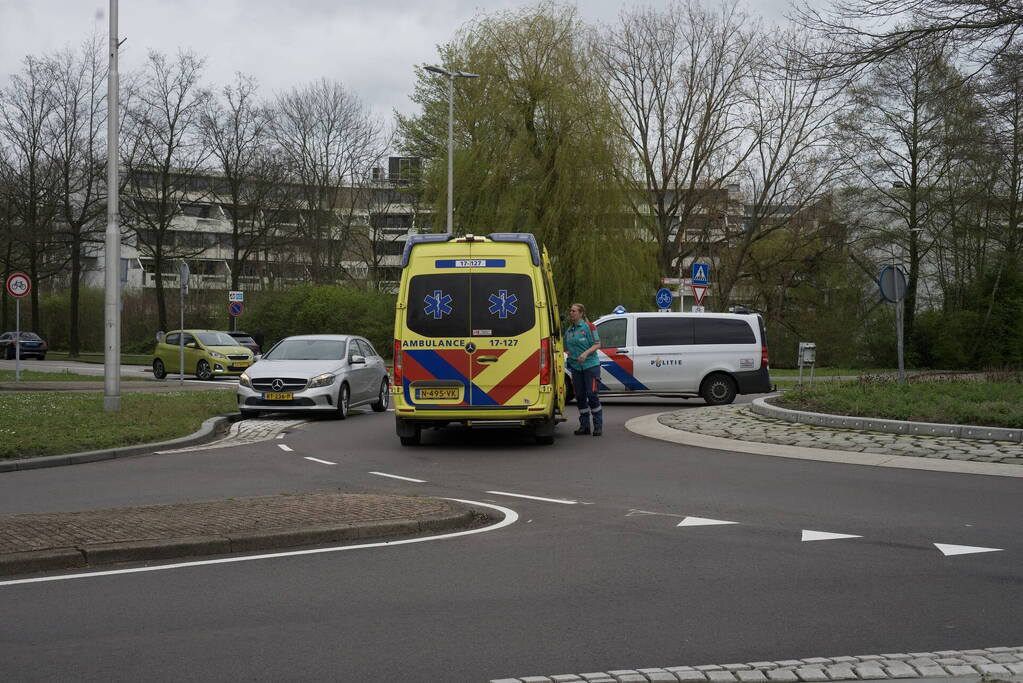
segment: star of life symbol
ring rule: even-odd
[[[489,313],[493,315],[497,315],[502,319],[506,319],[509,315],[513,315],[517,313],[517,296],[514,294],[508,294],[508,290],[499,290],[498,294],[490,294],[488,301],[492,304],[489,309]]]
[[[451,314],[453,309],[451,308],[452,297],[441,290],[434,290],[433,295],[429,295],[424,298],[426,305],[424,312],[427,316],[432,315],[434,319],[440,319],[445,315]]]

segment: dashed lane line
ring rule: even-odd
[[[336,465],[335,462],[328,461],[316,458],[306,456],[305,459],[315,462],[327,465]]]
[[[406,481],[417,483],[429,483],[425,480],[424,480],[380,472],[372,471],[368,473],[375,475]]]
[[[571,505],[579,504],[579,502],[574,500],[558,499],[534,496],[530,495],[498,491],[486,491],[486,493],[497,495],[507,496],[532,500],[562,504]]]
[[[293,449],[288,446],[284,444],[277,444],[279,449],[289,452],[293,452]]]

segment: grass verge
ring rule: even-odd
[[[83,381],[103,382],[105,378],[101,375],[88,375],[73,373],[67,371],[57,372],[45,372],[21,369],[20,378],[22,382],[56,381],[70,382],[75,381]],[[14,382],[16,374],[14,370],[0,370],[0,382]],[[122,376],[120,381],[149,381],[147,377],[130,377]]]
[[[1010,428],[1023,428],[1023,382],[964,381],[919,381],[900,385],[896,382],[873,380],[863,381],[836,381],[794,388],[771,402],[786,408],[833,414],[924,422],[994,426]]]
[[[103,353],[82,353],[77,357],[72,358],[67,352],[59,351],[49,351],[47,354],[47,360],[60,360],[99,364],[103,364],[105,359]],[[122,365],[140,365],[147,366],[151,364],[153,359],[153,354],[121,354],[121,359],[120,361]]]
[[[816,367],[814,370],[814,377],[853,376],[886,374],[897,373],[897,369],[872,369],[841,367]],[[798,368],[794,369],[789,368],[781,369],[772,368],[769,369],[771,377],[782,377],[798,379],[800,372]],[[810,368],[806,367],[803,370],[803,377],[805,383],[808,379],[810,374]]]
[[[95,393],[27,392],[0,393],[0,459],[9,459],[64,454],[162,441],[188,435],[197,430],[203,420],[216,415],[236,411],[235,392],[215,391],[152,393],[128,393],[121,396],[121,412],[109,413],[103,411],[103,396]]]

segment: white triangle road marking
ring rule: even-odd
[[[711,519],[699,517],[687,516],[676,527],[700,526],[725,525],[737,524],[738,522]]]
[[[1002,551],[1005,549],[971,546],[947,544],[934,543],[933,545],[946,556],[980,553]]]
[[[805,542],[809,541],[830,540],[849,538],[860,538],[863,536],[838,533],[807,530],[803,529],[802,534],[801,541]]]

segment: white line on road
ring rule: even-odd
[[[526,499],[570,505],[578,504],[578,501],[573,500],[557,499],[548,498],[515,493],[496,491],[486,491],[486,493]]]
[[[971,546],[935,543],[933,545],[946,556],[1003,551],[1003,549],[995,548]]]
[[[420,483],[427,483],[427,481],[419,479],[407,477],[379,472],[371,471],[369,473],[374,475],[402,480],[411,482]]]
[[[848,534],[829,532],[825,532],[809,530],[802,530],[801,539],[802,542],[825,540],[832,540],[854,538],[862,538],[862,536]]]
[[[282,439],[285,437],[285,433],[281,433],[276,436],[277,439]]]
[[[284,444],[278,444],[278,447],[283,450],[289,452],[293,452],[293,449],[288,446]]]
[[[737,522],[721,520],[690,516],[686,516],[676,527],[702,526],[721,525],[728,525],[737,524]]]
[[[329,465],[336,465],[336,463],[312,457],[307,456],[305,459],[319,463]]]
[[[339,546],[237,557],[230,557],[157,566],[152,566],[45,577],[0,581],[0,587],[20,584],[48,582],[145,572],[159,571],[173,569],[286,557],[411,544],[457,537],[498,530],[514,523],[520,518],[514,510],[494,504],[450,498],[446,500],[494,509],[504,514],[504,519],[496,524],[463,531],[424,537],[379,542],[349,546]]]

